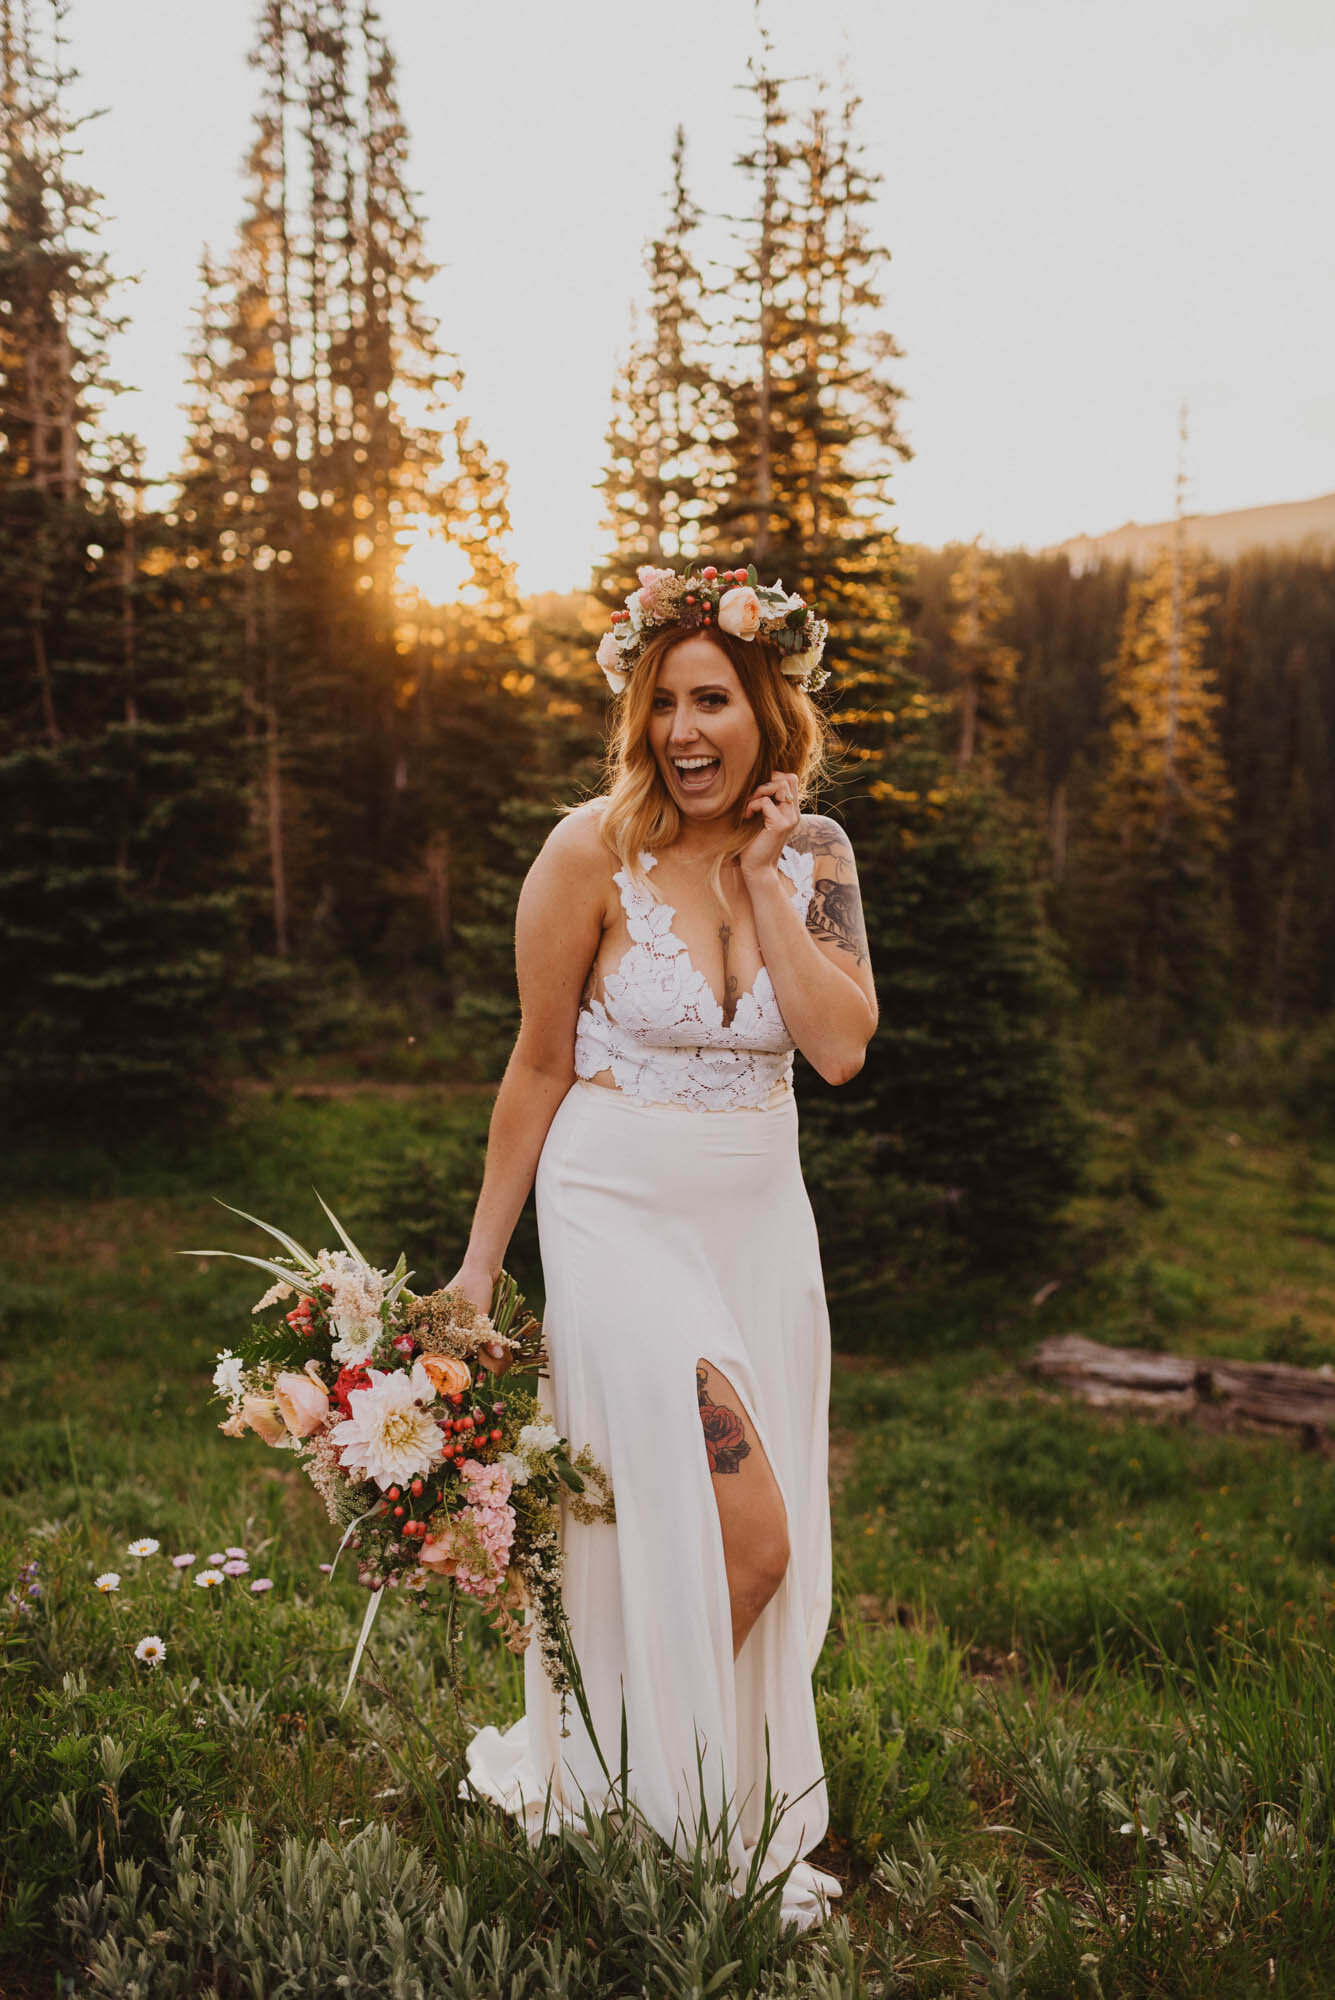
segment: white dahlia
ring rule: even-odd
[[[411,1372],[370,1370],[370,1385],[350,1392],[348,1400],[349,1418],[332,1427],[330,1436],[339,1450],[343,1467],[352,1477],[372,1480],[383,1489],[426,1475],[444,1456],[441,1433],[429,1410],[436,1392],[419,1359]]]

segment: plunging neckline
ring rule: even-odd
[[[667,927],[660,932],[654,926],[654,941],[648,947],[634,940],[618,962],[616,976],[625,978],[627,962],[637,952],[647,948],[653,956],[655,945],[683,958],[702,992],[709,997],[721,1030],[731,1030],[746,1003],[760,1005],[762,981],[773,996],[772,978],[762,957],[751,984],[740,994],[730,1016],[726,1013],[707,976],[696,963],[688,946],[671,927],[678,913],[679,906],[653,898],[652,909],[662,913]],[[792,900],[797,903],[802,897],[802,886],[792,871],[796,864],[797,850],[786,844],[780,855],[779,865],[792,885]],[[640,864],[647,871],[657,866],[659,857],[646,849],[639,853]],[[624,910],[625,902],[623,871],[619,871],[616,877]],[[792,861],[788,870],[782,867],[791,857]]]

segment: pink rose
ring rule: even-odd
[[[303,1438],[314,1432],[325,1420],[329,1407],[329,1395],[318,1373],[318,1363],[310,1361],[304,1373],[285,1372],[278,1375],[274,1383],[274,1399],[282,1419],[292,1437]]]
[[[287,1431],[275,1399],[248,1393],[241,1401],[241,1415],[246,1425],[258,1435],[267,1444],[275,1446],[283,1442]]]
[[[420,1357],[420,1363],[437,1394],[443,1396],[464,1393],[471,1385],[471,1375],[465,1363],[456,1357],[425,1354]]]
[[[755,637],[761,623],[761,607],[755,591],[748,586],[735,586],[724,593],[718,605],[717,622],[720,630],[732,636],[749,641]]]

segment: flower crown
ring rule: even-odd
[[[682,576],[670,569],[642,566],[637,571],[640,586],[625,599],[625,608],[611,613],[611,629],[602,637],[595,657],[615,695],[623,690],[650,637],[669,627],[719,631],[748,642],[759,634],[776,645],[781,654],[780,671],[812,694],[829,678],[821,663],[829,626],[799,596],[786,593],[781,583],[760,586],[755,568],[726,570],[690,565]]]

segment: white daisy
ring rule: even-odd
[[[136,1659],[152,1667],[159,1667],[165,1658],[166,1648],[162,1639],[156,1635],[148,1635],[141,1639],[134,1650]]]
[[[345,1470],[354,1478],[374,1480],[382,1490],[427,1474],[444,1456],[441,1432],[428,1410],[437,1393],[419,1359],[411,1372],[370,1370],[370,1385],[350,1392],[348,1418],[334,1426],[329,1433]]]
[[[121,1580],[119,1573],[110,1570],[100,1575],[94,1579],[95,1588],[104,1593],[116,1592],[119,1588]]]
[[[128,1553],[141,1558],[150,1556],[159,1552],[160,1544],[157,1540],[150,1537],[145,1537],[137,1540],[128,1545]]]
[[[195,1575],[194,1580],[195,1584],[200,1587],[211,1588],[221,1585],[226,1581],[223,1572],[214,1568],[206,1568]]]

